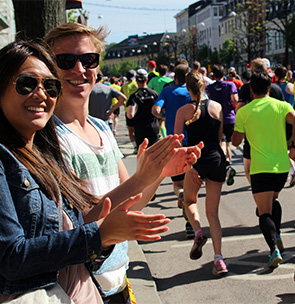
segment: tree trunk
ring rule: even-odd
[[[29,38],[33,39],[38,38],[42,39],[49,30],[58,25],[62,24],[66,22],[66,0],[13,0],[14,7],[15,11],[15,17],[17,36],[22,39]]]
[[[289,62],[289,47],[287,43],[287,41],[285,41],[285,57],[283,63],[285,67],[287,67]]]

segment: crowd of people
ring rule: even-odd
[[[155,196],[155,192],[164,178],[171,177],[178,207],[184,212],[186,237],[194,239],[189,255],[191,259],[199,259],[208,238],[203,231],[197,204],[199,191],[204,182],[206,191],[205,207],[213,246],[213,275],[224,276],[228,271],[222,255],[222,228],[218,214],[222,184],[233,185],[236,172],[232,166],[231,145],[237,146],[244,142],[244,168],[256,203],[260,229],[270,250],[269,267],[277,267],[282,261],[283,244],[280,234],[282,209],[278,197],[290,174],[290,187],[295,185],[294,167],[295,149],[293,135],[295,131],[294,90],[292,79],[287,78],[287,69],[279,65],[272,74],[268,60],[259,58],[252,61],[249,70],[239,76],[233,67],[226,76],[224,66],[214,65],[211,76],[197,61],[190,66],[187,60],[179,59],[173,64],[157,66],[155,59],[149,62],[148,69],[128,70],[124,84],[114,77],[110,78],[108,83],[102,83],[103,77],[99,69],[99,59],[103,51],[107,33],[104,26],[96,30],[77,23],[67,23],[54,28],[45,36],[42,44],[30,41],[17,40],[0,49],[0,176],[1,180],[0,237],[1,250],[0,261],[0,303],[34,303],[35,299],[51,299],[52,303],[131,303],[132,292],[126,273],[128,266],[128,240],[157,241],[162,233],[167,231],[169,221],[164,214],[146,215],[141,211]],[[123,106],[130,141],[137,156],[137,170],[130,178],[124,163],[116,139],[120,110]]]

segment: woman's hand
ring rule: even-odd
[[[162,174],[162,175],[167,176],[173,176],[182,174],[186,172],[191,169],[193,164],[196,163],[197,159],[201,157],[201,150],[204,146],[203,142],[200,142],[197,146],[187,147],[176,148],[176,152],[175,153],[167,164],[164,168]]]
[[[102,242],[102,247],[106,248],[112,245],[128,240],[151,241],[155,241],[161,238],[158,234],[168,231],[168,227],[164,226],[168,224],[170,220],[165,218],[165,215],[161,214],[151,215],[145,215],[139,211],[129,211],[129,208],[140,200],[141,194],[135,196],[128,199],[119,205],[110,212],[110,208],[111,204],[110,200],[106,198],[102,209],[101,216],[102,218],[96,223],[99,225]]]

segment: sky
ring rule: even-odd
[[[97,28],[101,25],[106,25],[111,32],[106,40],[109,44],[113,42],[118,43],[125,39],[130,35],[137,35],[141,36],[145,34],[153,34],[165,32],[176,32],[176,20],[174,16],[181,11],[197,1],[189,0],[127,0],[123,1],[113,0],[82,0],[83,10],[87,10],[89,13],[89,26]]]

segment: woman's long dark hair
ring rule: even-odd
[[[71,173],[64,161],[60,149],[53,119],[51,117],[44,128],[36,132],[32,149],[27,148],[22,137],[10,123],[5,116],[0,107],[0,143],[7,147],[24,166],[26,166],[39,185],[43,192],[51,199],[57,203],[59,198],[59,193],[68,200],[68,202],[79,210],[83,210],[85,208],[98,203],[98,199],[86,191],[86,184]],[[29,56],[33,56],[44,62],[53,75],[57,76],[53,61],[44,48],[40,44],[33,42],[21,41],[17,41],[9,44],[0,50],[0,101],[7,87],[21,66]]]

